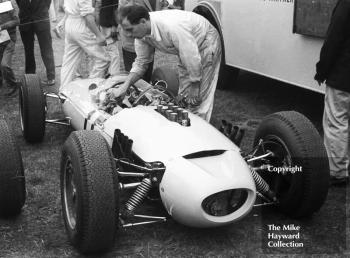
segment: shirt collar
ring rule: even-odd
[[[161,35],[159,29],[156,24],[155,21],[155,20],[152,13],[150,13],[150,20],[151,30],[151,34],[144,37],[145,39],[148,38],[152,38],[156,40],[157,41],[161,41]]]

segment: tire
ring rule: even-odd
[[[25,180],[24,171],[23,167],[21,154],[13,136],[7,124],[4,120],[0,120],[0,215],[5,217],[18,215],[21,211],[26,199]]]
[[[166,81],[168,86],[167,89],[173,96],[177,96],[178,95],[179,85],[178,72],[173,69],[167,66],[163,66],[165,67],[159,67],[154,69],[151,80],[153,82],[157,81],[162,80]]]
[[[61,197],[63,215],[66,231],[71,242],[81,253],[94,253],[107,251],[113,246],[119,219],[119,205],[118,182],[115,164],[111,150],[106,141],[99,132],[93,131],[77,131],[71,133],[65,143],[62,151],[60,179]]]
[[[19,97],[20,109],[21,126],[23,135],[26,141],[32,143],[42,142],[45,132],[45,115],[46,117],[45,105],[46,101],[41,88],[40,78],[34,74],[25,74],[21,80],[21,84]]]
[[[272,114],[264,119],[260,125],[256,133],[254,142],[255,146],[261,138],[264,144],[265,150],[268,149],[277,155],[270,159],[272,165],[277,166],[299,166],[301,171],[293,173],[289,172],[282,174],[275,172],[262,172],[262,176],[267,182],[276,194],[279,201],[278,208],[284,213],[292,217],[297,218],[310,216],[321,208],[327,196],[329,184],[329,165],[326,151],[320,136],[315,128],[307,118],[298,112],[289,111]]]

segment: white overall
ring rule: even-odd
[[[110,57],[103,47],[96,44],[95,36],[87,26],[84,17],[85,15],[94,13],[91,0],[64,0],[64,7],[67,18],[65,22],[65,45],[61,73],[61,87],[62,87],[73,80],[76,74],[77,69],[84,56],[84,52],[91,56],[94,61],[94,65],[89,75],[89,78],[104,77],[110,62]]]
[[[179,94],[184,94],[189,88],[194,83],[200,82],[200,105],[190,109],[193,112],[209,122],[212,112],[214,99],[214,95],[217,83],[221,59],[221,51],[220,36],[214,27],[203,17],[195,13],[176,10],[168,10],[164,11],[150,12],[151,34],[146,36],[142,39],[135,39],[135,48],[137,57],[130,72],[137,73],[141,75],[147,70],[148,64],[153,61],[155,49],[166,53],[178,55],[180,60],[179,69]]]

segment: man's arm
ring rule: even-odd
[[[16,10],[17,6],[14,0],[11,0],[11,2],[13,9],[11,12],[12,19],[11,20],[6,22],[2,24],[0,24],[0,31],[8,29],[13,28],[19,25],[19,21],[17,9]]]
[[[316,72],[315,79],[320,83],[324,82],[327,78],[329,73],[338,57],[341,46],[344,41],[346,32],[347,24],[350,20],[349,21],[350,13],[350,7],[347,1],[340,0],[332,16],[325,41],[321,49],[319,62],[316,65]]]
[[[135,39],[135,49],[137,56],[134,62],[131,70],[128,76],[125,81],[120,87],[113,89],[113,93],[114,97],[118,97],[123,95],[128,89],[128,88],[142,78],[148,67],[149,63],[153,61],[154,55],[154,51],[155,51],[154,47],[150,45],[142,40]]]
[[[106,40],[105,38],[98,28],[95,20],[94,11],[95,11],[93,7],[90,4],[92,3],[89,1],[80,1],[80,14],[85,20],[87,27],[95,34],[97,38],[96,37],[97,44],[104,45]]]
[[[111,89],[109,92],[112,96],[113,94],[112,98],[123,97],[126,92],[130,86],[137,82],[138,80],[142,78],[143,77],[139,74],[132,72],[130,72],[125,81],[120,87]]]

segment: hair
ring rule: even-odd
[[[150,18],[148,10],[144,7],[139,5],[125,5],[127,6],[120,7],[117,12],[117,21],[120,25],[125,17],[132,25],[139,24],[141,19],[144,19],[149,20]]]

